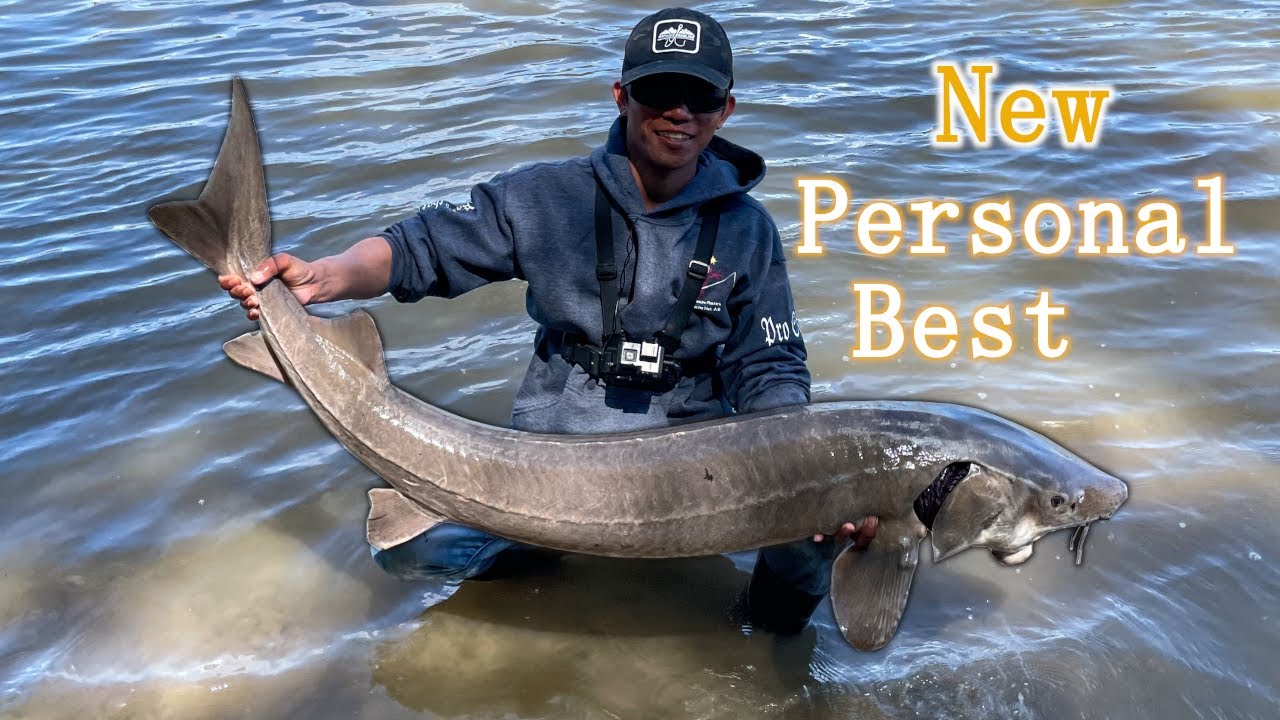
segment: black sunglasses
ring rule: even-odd
[[[627,87],[629,95],[641,104],[657,109],[664,110],[683,105],[694,113],[707,113],[719,111],[726,106],[729,90],[720,90],[703,81],[683,76],[672,77],[668,75],[642,78],[631,83]]]

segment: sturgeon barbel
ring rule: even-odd
[[[880,648],[893,636],[905,607],[922,540],[931,529],[936,561],[972,546],[985,546],[1006,563],[1029,557],[1034,541],[1049,532],[1109,518],[1127,497],[1127,485],[1033,431],[979,409],[949,404],[917,402],[829,402],[789,407],[673,427],[610,435],[543,435],[485,425],[432,406],[398,389],[389,381],[377,327],[363,310],[333,320],[311,316],[280,281],[272,280],[259,290],[260,328],[223,346],[233,360],[290,384],[340,442],[393,488],[371,491],[370,543],[390,548],[446,518],[532,545],[604,556],[661,558],[718,554],[788,542],[832,530],[852,518],[879,516],[878,536],[864,553],[845,549],[834,562],[831,597],[843,636],[860,649]],[[233,80],[231,121],[211,173],[198,199],[155,205],[148,215],[167,236],[214,271],[246,277],[271,251],[270,222],[259,142],[243,83]]]

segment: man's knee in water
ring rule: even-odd
[[[764,548],[759,551],[748,590],[747,599],[752,625],[765,630],[781,633],[797,633],[805,627],[830,588],[831,571],[836,542],[830,539],[820,542],[806,540]]]
[[[371,546],[372,559],[386,572],[403,580],[433,579],[458,582],[480,576],[493,567],[500,554],[515,547],[524,547],[519,543],[479,530],[452,523],[441,523],[405,543],[383,550]]]

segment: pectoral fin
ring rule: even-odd
[[[374,488],[369,491],[370,510],[367,522],[367,539],[370,545],[382,550],[397,546],[425,532],[445,519],[431,512],[394,489],[386,488]]]
[[[1008,480],[994,473],[984,470],[975,464],[971,468],[969,475],[959,483],[944,501],[931,528],[935,562],[945,559],[969,547],[983,544],[986,532],[1001,516],[1005,509],[1013,506],[1010,484]]]
[[[836,621],[846,640],[858,650],[875,650],[884,646],[894,635],[904,612],[918,559],[920,538],[902,534],[895,537],[885,534],[883,529],[866,550],[858,551],[851,546],[840,553],[833,566],[831,596]]]

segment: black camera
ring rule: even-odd
[[[597,378],[607,385],[637,388],[660,392],[667,391],[675,387],[682,375],[679,362],[666,359],[663,346],[656,341],[632,342],[618,335],[606,346],[601,354]]]

